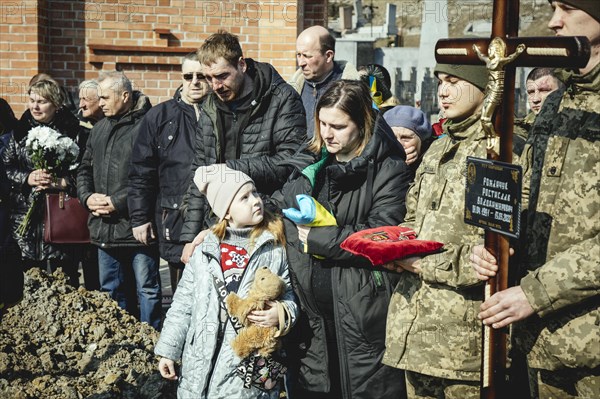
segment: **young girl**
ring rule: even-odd
[[[248,318],[251,322],[264,327],[275,326],[282,330],[294,324],[298,310],[295,303],[288,275],[288,268],[284,245],[283,224],[281,220],[264,211],[263,204],[250,177],[222,164],[198,168],[195,174],[194,181],[206,198],[219,221],[213,226],[201,245],[197,248],[185,269],[167,316],[154,352],[161,357],[158,370],[165,379],[176,380],[179,376],[178,399],[225,398],[230,399],[278,397],[277,389],[267,393],[253,387],[247,389],[243,387],[243,380],[236,374],[236,368],[241,360],[233,352],[230,344],[237,334],[226,314],[221,309],[222,303],[212,277],[223,281],[228,291],[245,297],[254,279],[256,270],[261,267],[267,267],[286,281],[287,289],[281,300],[282,305],[288,308],[291,320],[286,320],[286,326],[280,326],[276,302],[271,302],[268,310],[251,312]],[[181,373],[175,372],[175,361],[181,359]]]

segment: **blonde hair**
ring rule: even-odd
[[[28,92],[29,96],[32,92],[42,97],[53,104],[57,109],[61,108],[64,102],[64,97],[59,85],[53,80],[38,80],[29,87]]]
[[[204,65],[209,65],[218,61],[222,56],[232,67],[237,67],[239,59],[243,57],[243,53],[237,36],[223,30],[222,29],[208,37],[200,47],[197,52],[199,62]]]
[[[263,219],[259,224],[253,226],[250,236],[250,249],[254,246],[256,240],[263,232],[267,231],[273,234],[276,243],[284,247],[286,243],[285,238],[285,233],[283,221],[280,215],[277,215],[265,209]],[[228,226],[228,219],[223,219],[222,221],[218,222],[211,227],[211,231],[216,235],[219,241],[223,241],[226,235],[226,230]]]

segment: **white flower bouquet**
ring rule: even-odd
[[[61,175],[69,171],[74,170],[77,166],[76,160],[79,154],[79,148],[75,142],[67,136],[61,134],[53,129],[46,126],[38,126],[31,129],[28,133],[26,141],[26,148],[33,164],[33,170],[42,169],[55,176]],[[18,229],[17,233],[22,236],[28,229],[33,211],[37,204],[41,191],[35,189],[32,193],[32,201],[29,209]]]

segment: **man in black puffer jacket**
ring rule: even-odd
[[[270,194],[281,187],[291,172],[291,167],[283,162],[292,157],[306,137],[306,125],[304,108],[300,96],[279,74],[271,65],[243,58],[242,50],[237,37],[224,31],[211,35],[197,51],[204,75],[213,90],[203,104],[195,148],[196,156],[192,167],[222,163],[233,169],[242,171],[253,179],[260,193]],[[180,240],[189,242],[183,250],[182,259],[186,264],[197,243],[196,236],[202,229],[211,225],[212,220],[209,208],[194,183],[190,182],[186,203],[187,209]]]
[[[189,182],[192,177],[191,164],[194,157],[194,144],[197,125],[201,113],[200,104],[210,90],[201,72],[201,67],[196,53],[192,53],[184,57],[182,65],[182,85],[177,91],[173,99],[159,104],[152,108],[142,120],[139,135],[133,147],[129,177],[129,193],[128,202],[134,236],[140,242],[146,244],[156,237],[159,241],[160,256],[169,263],[171,286],[174,293],[181,277],[184,265],[180,260],[184,244],[179,238],[183,222],[182,204]]]
[[[99,267],[101,290],[108,293],[118,302],[119,306],[134,314],[138,313],[134,294],[136,285],[140,308],[140,320],[148,323],[156,329],[160,328],[162,309],[158,250],[156,244],[142,245],[134,238],[130,221],[127,201],[128,189],[128,174],[133,144],[138,134],[142,118],[151,107],[148,98],[141,93],[132,91],[131,83],[125,75],[116,71],[100,78],[100,105],[106,117],[93,127],[86,145],[86,150],[78,171],[77,184],[79,199],[92,214],[88,222],[91,242],[99,247]]]

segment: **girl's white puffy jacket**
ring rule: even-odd
[[[269,395],[255,388],[245,389],[242,380],[236,373],[236,367],[241,360],[233,353],[230,343],[237,334],[228,319],[223,342],[219,353],[215,354],[220,321],[220,302],[211,275],[222,277],[220,262],[220,244],[215,234],[209,233],[202,244],[196,249],[189,263],[185,268],[166,318],[160,337],[155,348],[155,354],[176,361],[181,359],[182,365],[179,375],[178,399],[219,399],[269,398]],[[254,279],[256,270],[261,267],[266,267],[283,278],[287,286],[286,292],[280,300],[287,305],[292,317],[293,325],[299,312],[289,280],[287,260],[284,247],[275,244],[273,235],[269,232],[265,232],[258,237],[250,254],[250,259],[239,286],[238,295],[245,298]],[[216,355],[215,365],[211,368],[211,360]]]

